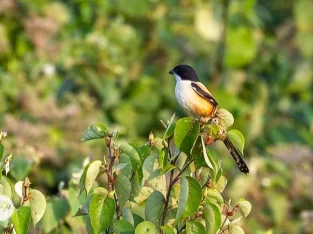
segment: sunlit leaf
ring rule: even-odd
[[[100,139],[109,136],[110,133],[109,132],[107,128],[104,124],[93,124],[95,125],[90,125],[85,131],[81,140],[82,141],[86,141],[96,139]]]
[[[5,176],[3,175],[0,180],[0,195],[4,195],[12,199],[13,198],[13,194],[14,192],[13,187],[10,180]]]
[[[24,181],[18,181],[15,185],[15,191],[18,196],[22,199],[24,198],[25,194]]]
[[[215,202],[219,204],[223,204],[224,203],[224,199],[218,190],[211,188],[207,188],[205,192],[206,196],[206,199],[211,199],[215,200]]]
[[[245,233],[241,227],[235,224],[234,225],[230,225],[229,232],[233,234],[244,234]]]
[[[202,190],[200,185],[198,181],[192,177],[186,176],[187,177],[182,177],[180,187],[180,192],[178,204],[178,208],[176,217],[177,219],[181,219],[192,215],[197,211],[201,201],[202,197]]]
[[[148,198],[153,191],[154,190],[150,187],[145,187],[147,186],[143,187],[139,194],[137,194],[139,195],[135,197],[135,201],[139,204],[148,199]]]
[[[96,161],[91,162],[87,169],[85,180],[85,189],[87,193],[88,194],[92,186],[98,175],[100,171],[100,166],[101,168],[102,162],[100,160],[96,160]]]
[[[244,137],[240,131],[234,129],[232,130],[227,133],[227,137],[229,138],[236,148],[238,150],[243,154],[243,152],[245,141]]]
[[[248,216],[250,212],[252,207],[250,202],[242,198],[241,198],[237,204],[238,206],[242,212],[245,218],[246,217]]]
[[[166,139],[170,137],[174,134],[175,126],[176,125],[174,121],[175,118],[175,114],[173,114],[170,120],[167,125],[167,128],[164,134],[163,139]]]
[[[158,191],[154,191],[147,200],[145,208],[145,219],[153,223],[157,226],[160,224],[162,215],[164,211],[164,205],[165,199],[163,195],[163,194]]]
[[[187,221],[186,224],[186,234],[206,234],[206,231],[203,225],[202,224],[202,223],[195,221]]]
[[[217,233],[217,232],[221,225],[221,213],[219,208],[215,203],[211,202],[206,202],[203,206],[203,216],[205,220],[206,225],[206,229],[207,233]]]
[[[114,213],[115,213],[115,201],[111,198],[109,197],[105,197],[97,194],[92,197],[91,203],[90,201],[89,213],[91,224],[93,228],[95,234],[98,234],[102,232],[106,229],[108,228],[112,221]]]
[[[222,175],[216,183],[213,183],[213,188],[219,191],[219,192],[223,192],[223,191],[227,184],[227,180],[226,177],[223,176]]]
[[[212,159],[209,158],[206,148],[206,146],[205,146],[203,138],[201,137],[202,150],[204,159],[208,167],[212,169],[214,172],[215,170],[215,169],[211,162]]]
[[[176,123],[176,126],[174,132],[174,139],[175,143],[180,150],[188,155],[190,155],[196,141],[200,132],[200,123],[191,117],[180,118]]]
[[[47,204],[46,201],[45,196],[39,191],[35,189],[29,189],[29,195],[28,193],[29,198],[30,199],[23,204],[28,205],[31,211],[31,216],[32,222],[34,226],[40,221],[44,214],[46,209]]]
[[[224,109],[220,108],[222,109],[218,109],[217,113],[219,118],[220,118],[221,122],[221,124],[225,129],[233,125],[234,121],[234,117],[233,116],[228,110]]]
[[[155,225],[152,223],[148,221],[144,221],[139,224],[138,225],[135,230],[135,234],[157,234],[158,232],[158,231]]]
[[[22,206],[15,210],[12,216],[12,220],[16,234],[27,234],[28,232],[31,220],[31,211],[29,207],[26,206]]]
[[[117,195],[120,207],[123,207],[129,198],[131,193],[131,184],[130,179],[126,176],[122,174],[121,174],[117,176],[114,183],[115,187],[116,195]]]

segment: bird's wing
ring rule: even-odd
[[[200,96],[208,101],[215,107],[217,107],[218,103],[217,102],[210,93],[207,89],[202,83],[198,82],[191,82],[191,86],[194,91]]]

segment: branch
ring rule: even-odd
[[[114,190],[114,182],[113,171],[113,167],[115,159],[115,158],[112,151],[112,137],[110,136],[108,141],[106,142],[107,144],[108,149],[109,153],[109,166],[107,174],[108,178],[108,191]],[[114,198],[116,205],[116,211],[117,219],[119,219],[121,217],[120,210],[119,202],[117,197],[115,193],[114,194]]]
[[[179,179],[181,175],[193,161],[193,159],[191,159],[182,169],[175,177],[176,178],[172,178],[174,177],[174,170],[171,170],[169,186],[167,192],[165,200],[164,212],[163,213],[161,224],[161,226],[164,226],[166,217],[168,210],[169,203],[171,190],[172,188]],[[176,160],[175,161],[176,163]]]

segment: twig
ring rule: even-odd
[[[178,173],[173,181],[173,186],[179,179],[179,178],[181,175],[187,168],[194,160],[195,159],[191,159],[182,169],[182,171],[181,169],[179,173]]]
[[[161,226],[164,226],[167,213],[169,202],[171,190],[174,184],[173,181],[174,170],[171,170],[169,185],[166,196],[165,201],[164,211],[163,214],[161,222]]]
[[[161,224],[161,226],[164,226],[166,217],[168,210],[169,203],[171,190],[172,188],[179,179],[181,175],[193,161],[193,159],[191,159],[183,168],[175,177],[176,178],[172,178],[174,177],[174,170],[171,170],[169,185],[166,196],[165,201],[164,211],[163,214]],[[176,163],[176,160],[175,161]]]
[[[115,159],[115,158],[112,152],[112,137],[110,136],[108,141],[107,144],[108,149],[109,153],[109,166],[107,174],[108,178],[108,191],[114,190],[114,186],[113,171],[113,167]],[[119,219],[121,217],[120,210],[119,202],[117,197],[115,193],[114,194],[114,198],[116,205],[116,211],[117,219]]]
[[[218,234],[222,234],[224,230],[223,229],[223,228],[225,224],[227,219],[228,219],[228,215],[227,214],[222,224],[219,232],[218,233]]]

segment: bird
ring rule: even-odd
[[[201,82],[198,77],[196,71],[190,66],[185,64],[181,64],[174,67],[174,68],[168,72],[176,78],[175,94],[176,98],[180,106],[190,115],[198,119],[208,119],[212,118],[215,114],[219,105],[213,96],[205,86]],[[235,161],[240,171],[246,174],[249,174],[249,169],[243,158],[242,153],[238,150],[227,136],[223,141],[224,144]]]

